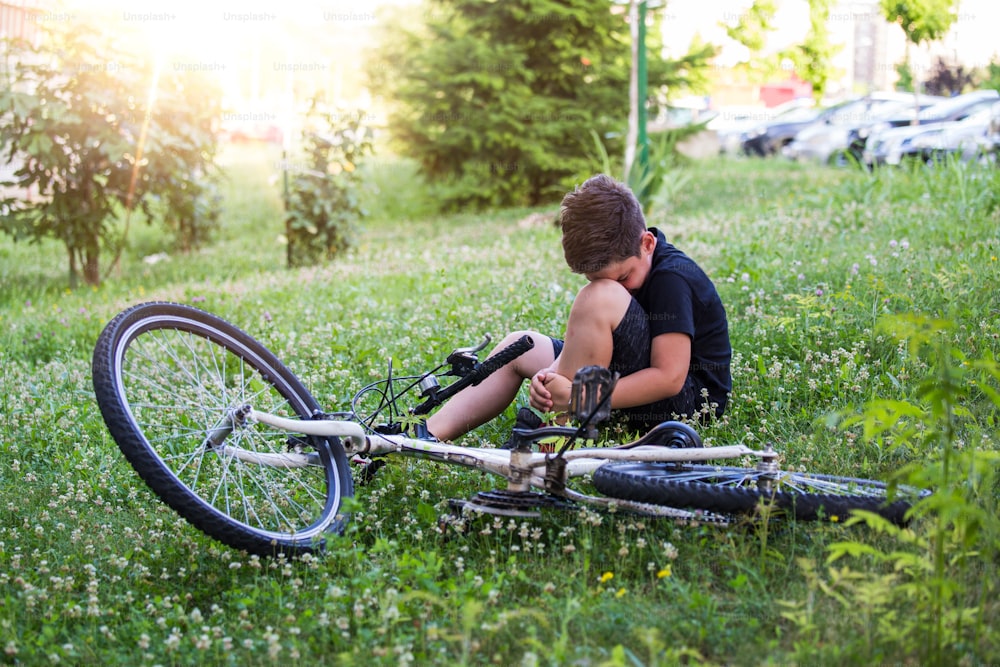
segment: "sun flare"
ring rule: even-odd
[[[363,58],[380,2],[371,2],[359,8],[358,3],[338,0],[316,3],[301,0],[217,3],[182,0],[168,3],[128,2],[121,0],[72,0],[65,5],[64,16],[96,25],[131,53],[160,64],[164,72],[197,72],[217,81],[222,92],[224,106],[236,113],[286,105],[288,97],[302,98],[320,89],[332,100],[355,100],[364,95]]]

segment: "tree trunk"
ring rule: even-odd
[[[629,7],[629,16],[631,36],[631,63],[629,89],[629,110],[624,162],[624,179],[627,180],[636,157],[636,151],[638,143],[639,106],[642,102],[639,98],[638,72],[639,30],[639,13],[638,0],[631,0]]]
[[[78,283],[78,274],[75,249],[67,243],[66,248],[67,246],[69,269],[69,285],[71,289],[75,289]]]
[[[100,243],[98,237],[92,237],[88,242],[84,250],[84,281],[86,285],[96,286],[100,285],[99,257],[100,253]]]

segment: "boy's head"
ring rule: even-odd
[[[602,173],[592,177],[564,197],[561,207],[560,218],[564,256],[572,272],[588,275],[595,274],[603,270],[610,264],[621,262],[631,257],[640,256],[646,226],[641,206],[633,193],[626,185]]]

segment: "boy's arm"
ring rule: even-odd
[[[691,354],[691,339],[686,333],[665,333],[652,338],[650,367],[619,379],[611,398],[613,408],[618,409],[644,405],[676,395],[681,391],[689,371]]]
[[[619,379],[611,398],[612,408],[617,409],[645,405],[678,394],[682,389],[689,370],[691,351],[691,341],[689,335],[682,333],[665,333],[653,338],[651,345],[651,366]],[[550,368],[542,370],[532,378],[530,389],[531,404],[537,409],[544,411],[567,411],[572,381],[560,375]]]

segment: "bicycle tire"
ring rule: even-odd
[[[600,492],[610,497],[675,507],[701,509],[722,514],[752,513],[764,504],[781,514],[804,520],[842,521],[849,517],[852,510],[865,510],[873,512],[898,525],[906,524],[906,513],[920,492],[901,488],[899,498],[888,499],[888,485],[877,481],[817,474],[782,471],[771,474],[776,480],[768,481],[758,470],[706,465],[620,462],[605,464],[595,471],[592,482]]]
[[[339,439],[291,435],[254,422],[232,427],[232,410],[246,404],[273,414],[309,420],[320,412],[318,403],[292,372],[258,341],[227,321],[191,306],[155,301],[131,307],[110,320],[98,338],[92,364],[94,390],[105,424],[125,457],[154,493],[192,525],[227,546],[261,556],[296,555],[323,549],[327,535],[341,532],[347,519],[341,512],[343,499],[353,495],[353,485],[345,452]],[[213,443],[209,438],[226,432],[225,440]],[[280,467],[284,461],[300,467]]]

